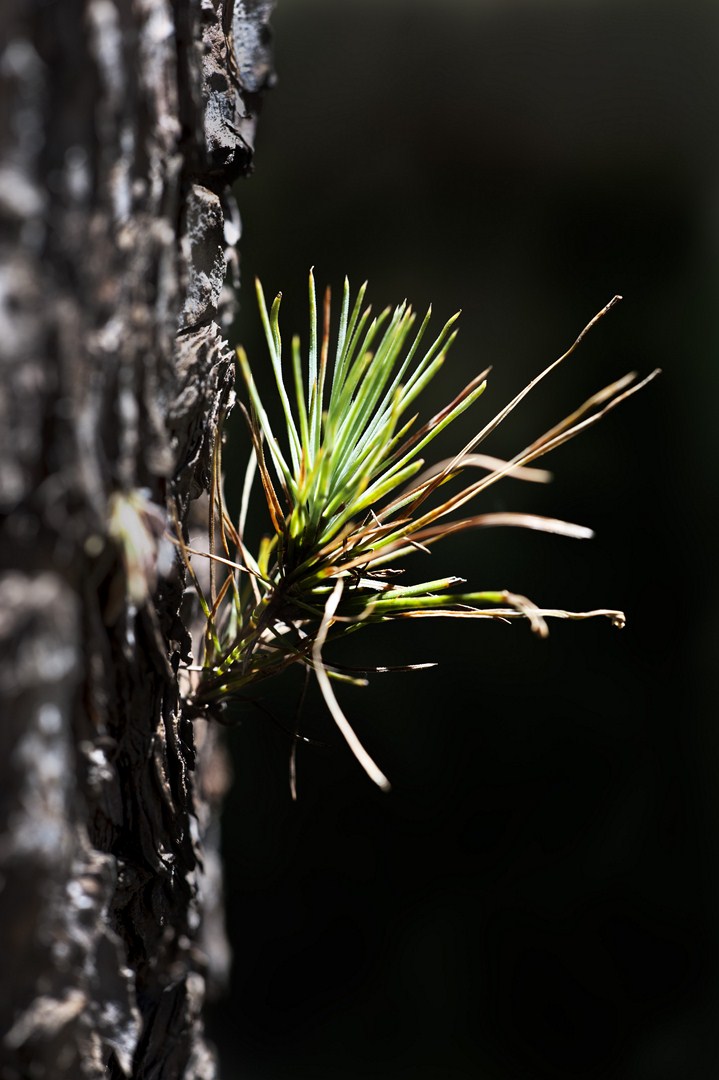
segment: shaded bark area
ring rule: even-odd
[[[232,355],[223,333],[235,311],[226,273],[229,251],[239,240],[239,217],[227,185],[250,169],[258,100],[270,77],[266,0],[65,0],[61,3],[5,1],[0,48],[0,600],[0,712],[0,948],[4,972],[0,987],[0,1074],[4,1078],[80,1077],[211,1078],[217,1074],[214,1054],[203,1038],[202,1007],[208,982],[221,983],[229,958],[220,924],[216,813],[227,772],[213,733],[184,717],[177,672],[190,655],[190,636],[180,611],[185,581],[166,531],[176,516],[184,525],[192,501],[206,489],[217,415],[232,404]]]

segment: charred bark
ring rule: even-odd
[[[227,277],[228,251],[239,239],[239,217],[227,185],[250,169],[258,101],[270,78],[266,0],[73,0],[4,0],[0,57],[0,636],[4,654],[0,670],[0,956],[0,1074],[4,1078],[80,1077],[207,1078],[216,1076],[215,1057],[203,1038],[202,1007],[208,982],[221,983],[229,959],[219,924],[215,814],[227,774],[214,735],[184,717],[177,673],[190,654],[190,637],[180,612],[185,579],[165,532],[176,514],[184,524],[192,501],[206,489],[217,415],[232,404],[232,359],[224,333],[235,311]]]

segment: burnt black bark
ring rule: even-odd
[[[240,220],[228,184],[250,170],[258,102],[271,77],[268,51],[270,0],[4,0],[0,22],[0,400],[0,923],[0,1075],[6,1079],[54,1077],[212,1078],[217,1074],[215,1058],[203,1035],[202,1008],[208,985],[221,984],[230,958],[221,928],[216,814],[228,773],[213,730],[184,716],[177,672],[190,655],[190,635],[180,612],[185,581],[167,532],[186,521],[193,500],[206,490],[218,414],[232,405],[232,356],[224,334],[234,314],[232,283]]]

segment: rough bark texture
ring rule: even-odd
[[[208,979],[221,982],[229,959],[218,919],[219,894],[214,813],[224,785],[222,755],[207,727],[196,730],[182,712],[177,670],[189,654],[190,638],[180,615],[184,576],[163,533],[174,511],[184,523],[192,500],[205,490],[216,417],[232,398],[232,356],[222,333],[234,312],[226,278],[227,251],[239,239],[239,219],[227,185],[250,168],[257,102],[270,77],[265,0],[105,0],[4,0],[0,20],[0,406],[0,909],[0,1074],[4,1079],[55,1077],[211,1078],[217,1066],[203,1036],[201,1012]]]

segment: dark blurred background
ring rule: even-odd
[[[552,358],[616,292],[625,298],[568,363],[515,412],[485,449],[508,456],[626,370],[664,369],[660,379],[602,423],[546,460],[556,479],[542,487],[507,480],[486,493],[477,509],[532,510],[594,527],[591,543],[499,528],[449,540],[409,568],[419,576],[460,573],[473,589],[508,587],[550,607],[624,607],[629,625],[620,633],[604,621],[555,625],[544,643],[524,625],[423,621],[352,638],[351,663],[441,661],[435,670],[375,677],[370,690],[346,689],[341,700],[356,729],[395,786],[388,796],[373,789],[310,692],[301,729],[328,746],[298,751],[299,802],[289,800],[287,736],[259,713],[248,712],[229,738],[236,776],[224,817],[228,925],[235,957],[231,994],[214,1008],[210,1023],[228,1079],[320,1078],[710,1080],[719,1075],[719,742],[716,731],[715,420],[719,381],[716,298],[719,287],[719,5],[713,0],[465,0],[281,0],[273,17],[279,83],[265,101],[253,178],[241,185],[243,305],[237,333],[257,367],[265,361],[251,284],[258,274],[270,295],[282,288],[284,332],[307,332],[306,279],[309,266],[339,294],[345,272],[356,287],[367,277],[376,307],[408,297],[420,311],[432,300],[438,326],[461,306],[461,334],[425,407],[427,415],[491,362],[490,387],[462,428],[451,432],[437,453],[459,446]],[[263,691],[263,705],[292,724],[301,678]],[[231,444],[239,477],[249,449],[239,422]]]

